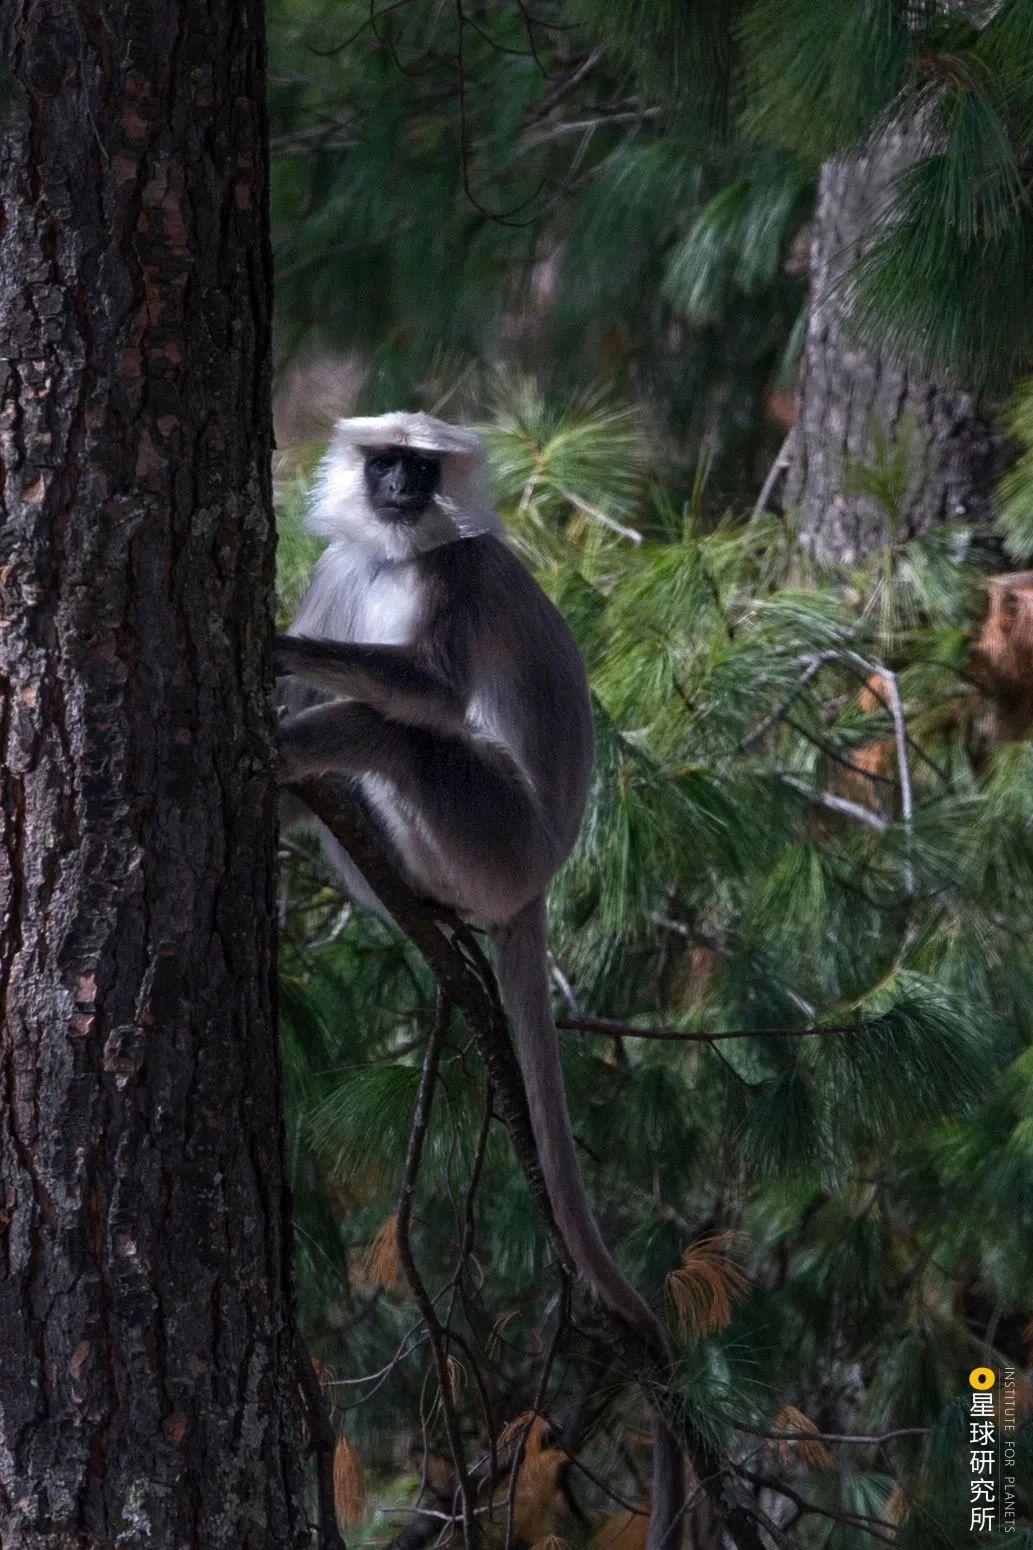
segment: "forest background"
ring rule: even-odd
[[[665,1308],[679,1352],[677,1386],[690,1434],[729,1457],[773,1544],[953,1546],[969,1542],[968,1370],[1015,1368],[1027,1414],[1033,1314],[1033,759],[1033,463],[1033,398],[1020,385],[1033,353],[1033,21],[1026,6],[758,0],[753,5],[462,0],[447,4],[274,0],[270,25],[281,609],[288,616],[315,551],[299,525],[307,486],[333,413],[421,407],[484,429],[498,505],[516,543],[575,628],[591,673],[598,743],[596,780],[580,846],[551,897],[555,989],[573,1117],[590,1190],[627,1273]],[[454,1480],[433,1366],[397,1257],[394,1216],[434,985],[400,936],[341,902],[313,846],[291,839],[283,898],[282,1003],[300,1310],[338,1431],[339,1508],[355,1543],[438,1543],[442,1520],[404,1514],[417,1500],[447,1514]],[[640,1544],[646,1414],[583,1327],[556,1331],[563,1304],[526,1187],[500,1133],[484,1124],[484,1080],[458,1033],[444,1066],[412,1235],[423,1276],[447,1309],[454,1408],[472,1460],[522,1434],[525,1458],[511,1491],[516,1540]],[[723,1543],[698,1507],[689,1542]],[[1012,1545],[1033,1543],[1022,1491]]]

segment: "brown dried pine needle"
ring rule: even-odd
[[[815,1434],[815,1441],[782,1439],[778,1442],[777,1449],[780,1462],[787,1466],[794,1462],[801,1463],[807,1468],[827,1468],[831,1462],[831,1456],[827,1446],[817,1438],[818,1428],[808,1416],[794,1406],[787,1405],[781,1408],[774,1420],[773,1428],[775,1432],[785,1431]]]
[[[361,1463],[355,1450],[346,1437],[341,1433],[335,1446],[333,1462],[333,1487],[335,1508],[338,1519],[342,1524],[351,1525],[361,1522],[366,1502],[366,1483]]]
[[[355,1272],[360,1285],[380,1286],[387,1290],[395,1290],[399,1285],[401,1269],[397,1237],[397,1214],[391,1214],[383,1224],[359,1261]]]
[[[730,1257],[729,1251],[740,1235],[726,1230],[706,1235],[686,1248],[680,1265],[667,1274],[664,1291],[671,1302],[681,1333],[702,1336],[724,1329],[731,1320],[733,1301],[744,1292],[747,1284],[745,1275]]]

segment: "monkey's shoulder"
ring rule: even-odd
[[[566,704],[575,720],[588,697],[581,655],[566,622],[519,557],[494,535],[482,534],[438,548],[420,559],[425,563],[425,646],[432,655],[453,665],[461,677],[493,683],[496,695],[512,692],[526,705]]]
[[[527,567],[503,540],[487,532],[440,546],[420,556],[419,562],[426,610],[431,615],[440,610],[448,613],[457,624],[463,620],[502,629],[508,619],[540,625],[563,622]]]

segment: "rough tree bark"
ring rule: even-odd
[[[0,45],[9,73],[0,146],[0,733],[4,770],[0,799],[0,1543],[4,1550],[104,1547],[282,1550],[308,1542],[299,1501],[300,1459],[274,1013],[273,807],[268,632],[273,556],[270,484],[269,301],[261,0],[3,0]]]
[[[878,548],[889,536],[887,514],[872,497],[849,489],[850,466],[871,461],[878,434],[890,445],[903,435],[912,474],[901,525],[894,537],[904,538],[950,520],[981,522],[989,519],[992,490],[1002,466],[1005,439],[992,417],[976,398],[859,344],[844,331],[841,277],[857,256],[891,181],[919,154],[920,142],[917,132],[899,132],[862,157],[827,162],[822,169],[810,251],[810,302],[797,395],[798,416],[793,432],[786,485],[786,504],[798,512],[802,545],[818,555],[850,562]]]

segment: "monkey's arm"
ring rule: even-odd
[[[276,673],[292,674],[335,695],[366,703],[390,718],[445,733],[459,733],[465,725],[466,697],[454,684],[425,665],[409,647],[331,641],[300,636],[279,635],[276,642]]]

